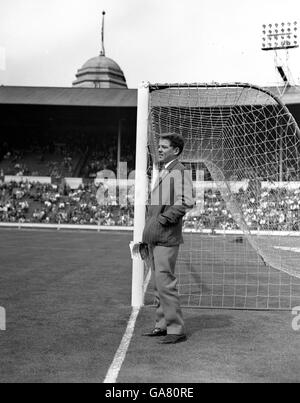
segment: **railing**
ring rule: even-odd
[[[133,231],[133,227],[117,226],[112,226],[90,225],[85,225],[63,224],[49,224],[25,223],[19,222],[17,223],[0,223],[0,228],[6,228],[29,229],[41,229],[64,230],[78,230],[99,231],[97,232],[106,231],[123,231],[121,232],[129,231]]]
[[[71,230],[69,231],[77,230],[88,231],[105,232],[109,231],[124,232],[133,232],[134,227],[120,226],[112,226],[90,225],[59,224],[48,224],[26,223],[20,223],[0,223],[0,228],[30,229],[64,230]],[[183,231],[186,234],[192,233],[202,235],[200,234],[209,235],[216,235],[220,236],[229,235],[244,235],[243,231],[239,230],[232,230],[210,229],[201,229],[197,230],[189,228],[184,228]],[[285,237],[289,236],[296,237],[300,237],[300,231],[280,231],[252,230],[250,235],[263,236],[281,236]]]

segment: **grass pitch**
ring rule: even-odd
[[[1,230],[0,306],[5,307],[7,315],[7,330],[0,333],[0,382],[101,382],[104,377],[123,335],[130,313],[131,261],[126,248],[130,238],[130,234],[105,234],[74,232],[29,231]]]
[[[104,233],[16,230],[0,230],[0,254],[1,258],[0,275],[0,305],[7,310],[7,330],[0,333],[0,382],[102,382],[112,361],[124,333],[131,311],[131,261],[128,245],[133,235],[129,233]],[[290,312],[240,311],[201,309],[184,309],[189,338],[187,342],[172,346],[160,346],[155,340],[141,337],[142,332],[152,327],[154,315],[153,307],[147,306],[141,310],[127,356],[117,382],[298,382],[300,378],[300,362],[298,354],[300,346],[300,331],[294,331],[291,325],[293,317]]]
[[[198,234],[186,234],[184,244],[179,255],[178,268],[180,283],[179,291],[182,297],[182,304],[189,307],[198,307],[252,309],[281,309],[290,310],[294,307],[300,305],[300,238],[291,236],[253,236],[253,240],[265,255],[263,259],[244,237],[233,235],[219,235],[213,236]]]
[[[138,319],[136,332],[130,346],[126,359],[119,375],[118,382],[167,383],[294,383],[300,382],[300,361],[299,357],[300,339],[300,331],[296,332],[291,327],[292,314],[286,312],[270,312],[233,310],[185,309],[184,313],[188,336],[188,340],[183,343],[167,346],[160,345],[154,339],[146,339],[140,336],[141,329],[145,327],[145,323],[151,326],[154,314],[154,310],[149,307],[143,309]]]

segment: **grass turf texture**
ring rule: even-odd
[[[130,312],[131,260],[128,252],[129,234],[116,234],[112,235],[92,233],[74,232],[12,231],[1,231],[0,305],[7,309],[7,330],[0,333],[0,382],[102,382],[122,337]]]
[[[184,314],[189,337],[186,342],[174,345],[160,345],[152,338],[140,337],[141,330],[145,328],[145,324],[151,324],[154,314],[153,308],[147,307],[142,310],[137,322],[137,328],[118,378],[118,382],[131,383],[221,383],[291,383],[300,381],[300,361],[299,357],[300,341],[300,332],[293,331],[291,325],[292,315],[287,312],[274,312],[225,310],[185,309]]]
[[[238,237],[234,235],[222,235],[212,236],[197,234],[185,234],[185,242],[181,249],[178,260],[179,291],[181,295],[182,304],[188,307],[240,308],[257,309],[283,309],[290,310],[294,307],[300,305],[300,251],[299,247],[300,238],[291,236],[261,236],[253,237],[258,245],[263,246],[263,250],[268,252],[276,263],[297,273],[297,277],[288,274],[282,270],[277,270],[266,264],[250,244],[245,237]],[[291,248],[297,251],[285,250],[285,248]]]
[[[1,230],[0,302],[7,311],[7,330],[0,333],[0,382],[102,382],[121,340],[130,315],[131,271],[131,262],[128,245],[133,235],[126,233],[104,233]],[[153,325],[154,312],[152,307],[144,307],[139,315],[136,330],[117,382],[297,382],[300,377],[300,364],[298,353],[300,345],[300,332],[293,331],[291,326],[292,316],[290,312],[269,312],[184,309],[189,338],[187,342],[171,346],[159,346],[155,340],[139,336]]]

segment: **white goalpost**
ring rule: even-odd
[[[136,164],[135,187],[135,204],[134,227],[133,243],[139,243],[142,239],[142,235],[145,223],[145,219],[147,196],[147,170],[148,154],[147,150],[148,142],[148,122],[149,108],[149,84],[145,82],[139,87],[138,94],[137,130],[136,145]],[[132,268],[132,307],[139,307],[143,305],[144,297],[143,292],[144,276],[144,262],[140,259],[133,259]]]
[[[179,133],[185,138],[185,148],[180,160],[192,172],[196,196],[196,207],[184,218],[184,241],[178,258],[177,271],[179,282],[179,292],[183,306],[198,307],[252,309],[290,309],[300,303],[300,246],[299,242],[300,224],[300,132],[295,120],[281,100],[268,91],[253,85],[240,83],[228,84],[143,84],[138,91],[134,242],[140,242],[144,226],[148,189],[148,174],[157,160],[157,146],[159,135],[172,132]],[[132,305],[137,307],[143,305],[143,284],[145,268],[142,260],[133,259]],[[148,294],[151,300],[151,288]]]

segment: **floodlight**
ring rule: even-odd
[[[275,50],[284,49],[295,48],[299,46],[296,34],[297,30],[297,20],[293,23],[289,22],[285,22],[272,24],[263,24],[263,28],[262,32],[263,36],[263,41],[264,45],[267,41],[267,46],[262,47],[263,50]],[[279,31],[279,25],[282,26]],[[280,37],[281,41],[278,41]],[[266,31],[266,26],[268,28]]]

